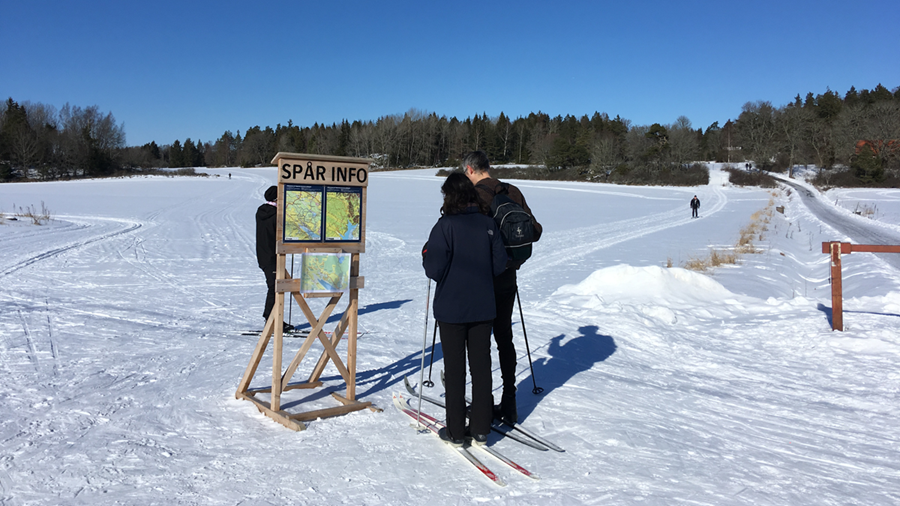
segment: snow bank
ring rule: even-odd
[[[568,305],[586,308],[593,308],[606,303],[635,304],[653,304],[664,307],[676,308],[701,306],[709,302],[722,303],[736,300],[739,296],[731,292],[718,282],[703,274],[681,268],[665,268],[657,266],[649,266],[637,267],[624,264],[595,271],[580,283],[560,286],[554,294],[554,298]]]

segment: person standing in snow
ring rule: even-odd
[[[277,264],[276,255],[276,239],[277,199],[278,191],[277,186],[271,186],[264,192],[265,203],[259,206],[256,213],[256,247],[258,266],[264,272],[268,289],[263,313],[263,317],[267,322],[274,306],[275,298],[275,285]],[[293,326],[283,321],[283,333],[292,330]]]
[[[501,419],[507,423],[514,424],[518,422],[516,399],[516,354],[512,332],[512,317],[517,291],[517,271],[521,265],[510,264],[494,281],[494,295],[497,314],[493,324],[493,334],[497,345],[503,386],[501,400],[498,410]],[[463,162],[464,172],[475,187],[482,205],[489,210],[495,194],[501,191],[501,182],[490,175],[490,165],[486,154],[482,151],[476,151],[467,155]],[[521,191],[515,185],[508,185],[508,197],[518,204],[531,216],[534,233],[533,242],[538,241],[542,233],[542,228],[529,208]]]
[[[440,430],[440,438],[454,446],[461,446],[466,438],[471,438],[477,445],[486,443],[493,416],[491,361],[491,327],[496,314],[493,279],[506,268],[507,256],[496,222],[486,215],[473,185],[462,173],[450,173],[441,188],[444,197],[440,218],[431,230],[428,241],[423,249],[423,266],[428,277],[437,282],[433,306],[433,315],[439,327],[445,370],[446,406],[446,427]],[[472,399],[469,430],[465,428],[466,417],[465,386],[467,353],[472,382]]]
[[[698,210],[700,206],[700,202],[697,196],[695,194],[694,196],[690,202],[690,206],[692,210],[692,218],[697,218],[698,216]]]

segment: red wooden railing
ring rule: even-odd
[[[841,255],[856,252],[893,253],[900,253],[900,246],[880,245],[858,245],[833,241],[833,242],[822,242],[822,252],[831,255],[831,276],[832,298],[832,329],[843,331],[842,306],[841,261]]]

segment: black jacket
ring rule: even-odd
[[[257,208],[256,217],[256,244],[257,256],[259,268],[267,272],[274,272],[277,266],[276,259],[276,230],[277,208],[271,204],[265,203]]]
[[[493,282],[493,278],[506,269],[507,255],[498,228],[493,219],[480,213],[478,207],[472,206],[465,213],[442,216],[434,226],[430,234],[423,260],[426,275],[437,282],[433,306],[433,313],[436,320],[449,323],[466,323],[492,320],[496,315]]]

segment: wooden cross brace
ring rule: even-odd
[[[365,283],[361,277],[351,278],[352,282],[348,306],[334,330],[330,339],[322,329],[344,293],[311,294],[307,296],[330,297],[329,302],[318,317],[313,313],[303,295],[294,291],[298,287],[285,270],[283,280],[276,281],[276,300],[275,307],[269,317],[236,392],[237,398],[251,401],[266,415],[294,430],[302,430],[306,428],[301,422],[318,418],[338,415],[365,408],[380,411],[368,402],[355,401],[356,335],[356,322],[358,307],[358,290]],[[335,365],[347,385],[346,397],[331,393],[343,406],[293,414],[281,410],[281,394],[287,390],[315,388],[322,386],[320,378],[329,360]],[[291,293],[312,328],[310,332],[284,372],[282,374],[282,356],[283,332],[281,325],[284,314],[285,293]],[[272,387],[249,390],[250,382],[255,374],[264,353],[274,336]],[[317,338],[322,344],[324,349],[306,382],[292,385],[288,383]],[[344,333],[349,330],[349,339],[347,365],[343,362],[336,349]],[[254,396],[259,393],[271,393],[271,400],[267,402]]]

